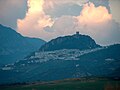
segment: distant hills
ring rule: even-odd
[[[90,77],[105,77],[120,78],[120,44],[118,44],[107,46],[104,47],[97,44],[95,42],[90,36],[81,35],[78,33],[77,33],[74,35],[62,37],[59,37],[55,39],[54,39],[47,43],[41,46],[41,48],[37,51],[36,51],[29,55],[25,58],[16,62],[13,64],[9,64],[4,66],[0,68],[0,83],[6,83],[25,82],[42,81],[60,80],[70,78]]]
[[[54,39],[47,43],[43,45],[40,49],[40,51],[50,51],[64,49],[80,49],[78,50],[91,49],[101,47],[101,46],[95,43],[95,42],[90,36],[84,35],[79,34],[79,32],[75,32],[77,33],[71,36],[59,37],[55,39]]]
[[[34,38],[23,37],[23,36],[18,33],[14,30],[8,27],[4,26],[0,24],[0,63],[1,65],[15,62],[17,60],[23,59],[24,57],[30,53],[35,51],[40,48],[40,46],[44,44],[45,42],[45,41],[40,39]]]

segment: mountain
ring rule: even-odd
[[[91,49],[100,47],[101,46],[95,43],[95,42],[90,36],[84,35],[79,34],[79,32],[75,32],[77,33],[71,36],[57,37],[59,38],[54,39],[47,43],[42,46],[41,45],[40,51],[50,51],[64,49],[77,49],[82,50],[87,49]]]
[[[82,50],[81,45],[80,48],[63,48],[65,49],[58,48],[58,50],[54,50],[57,48],[50,50],[46,49],[42,49],[31,54],[25,58],[16,62],[13,64],[8,64],[0,68],[0,84],[6,83],[25,82],[41,81],[45,81],[58,80],[70,78],[90,77],[105,77],[120,78],[119,70],[120,68],[120,44],[110,45],[112,46],[106,46],[104,47],[96,44],[93,39],[92,39],[88,36],[87,35],[88,40],[85,35],[84,37],[83,35],[78,36],[75,34],[76,35],[62,37],[63,39],[60,41],[64,41],[66,37],[66,42],[70,42],[72,41],[68,41],[68,37],[70,38],[74,38],[75,37],[80,39],[79,42],[74,42],[70,45],[72,46],[73,44],[73,46],[78,43],[83,43],[81,44],[82,46],[84,42],[85,43],[83,48]],[[89,41],[87,41],[81,42],[82,41],[81,36],[82,37]],[[46,43],[50,48],[51,46],[50,47],[51,40],[50,42]],[[55,39],[51,41],[53,42],[54,42],[53,46],[57,39]],[[60,45],[64,45],[59,42],[56,43],[59,43]],[[92,47],[91,45],[91,41],[92,43],[93,46]],[[92,48],[89,48],[90,45]],[[43,46],[40,48],[43,48],[44,44]],[[65,46],[60,46],[63,47]]]
[[[8,27],[6,27],[2,25],[0,25],[0,63],[1,65],[4,64],[12,63],[17,60],[21,59],[30,53],[35,51],[39,49],[41,45],[42,45],[46,42],[45,41],[40,39],[34,38],[23,37],[23,36],[18,33],[14,30]]]

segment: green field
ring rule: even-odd
[[[120,90],[120,81],[109,80],[101,79],[95,79],[85,80],[81,79],[83,80],[77,79],[71,79],[73,80],[68,80],[58,81],[48,82],[42,83],[38,82],[33,84],[21,85],[16,85],[6,86],[2,86],[1,85],[0,90]]]

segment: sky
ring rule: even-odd
[[[119,12],[120,4],[120,0],[0,0],[0,24],[11,27],[12,28],[24,36],[40,38],[45,40],[48,41],[52,39],[60,36],[71,35],[78,31],[82,34],[88,35],[92,37],[98,44],[103,45],[108,45],[118,43],[120,43],[120,16]]]

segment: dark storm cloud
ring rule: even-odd
[[[110,12],[109,0],[88,0],[93,3],[94,3],[96,7],[101,6],[105,6],[108,10],[110,14],[111,10]]]
[[[24,18],[27,8],[27,3],[26,5],[27,0],[0,0],[0,24],[2,24],[10,27],[16,29],[17,25],[17,19],[20,18]]]

